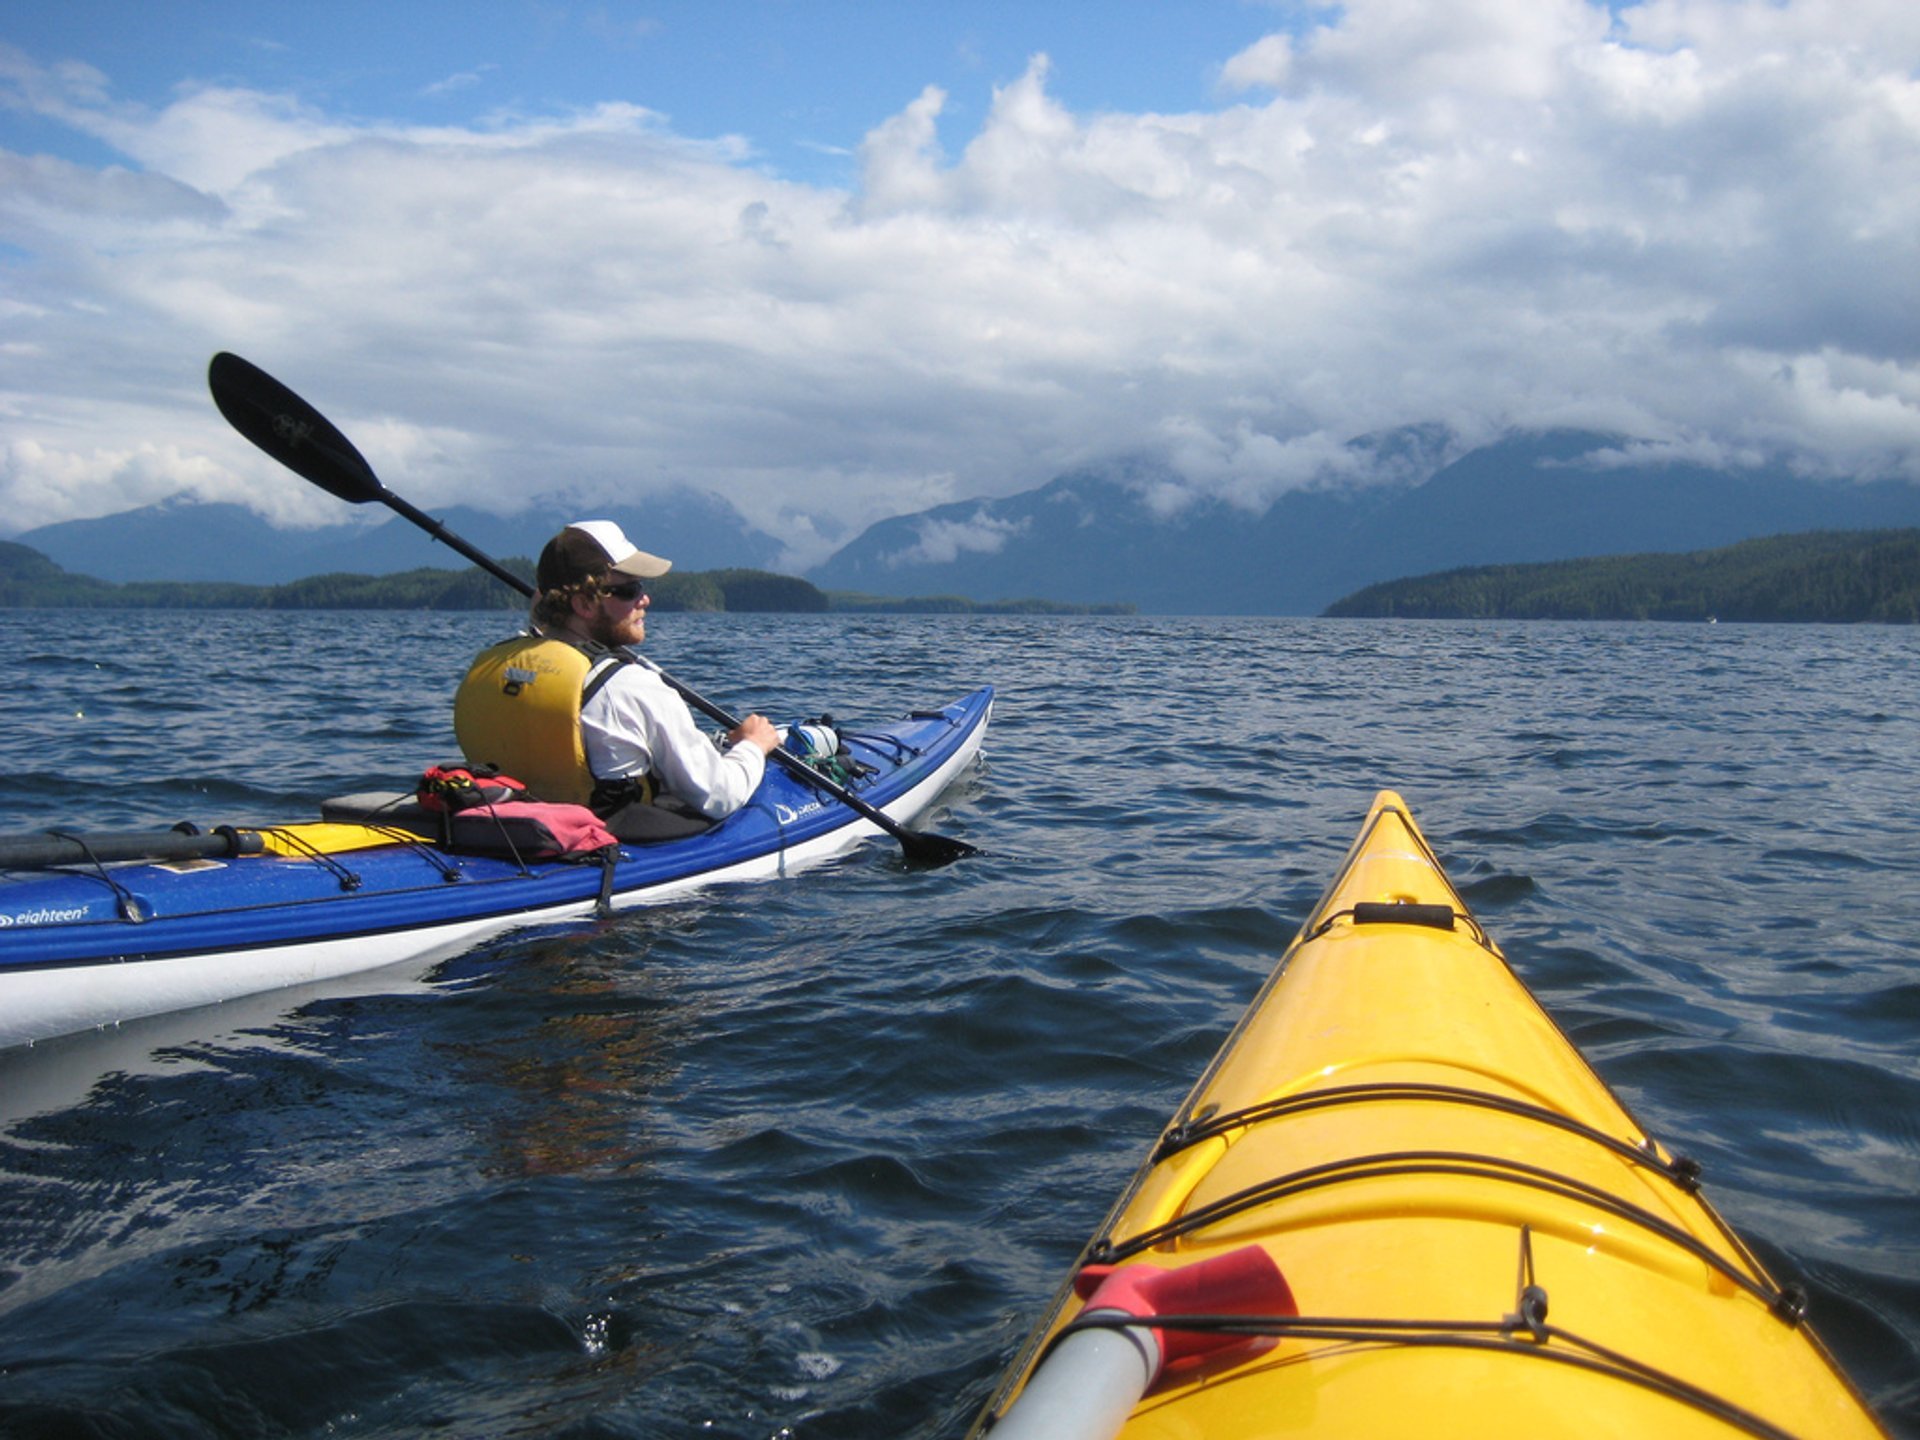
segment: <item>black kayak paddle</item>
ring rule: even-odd
[[[215,405],[241,435],[292,471],[349,504],[380,502],[530,599],[535,587],[387,488],[349,440],[315,408],[272,376],[239,356],[224,351],[212,357],[208,381]],[[950,838],[910,829],[789,753],[777,747],[769,757],[814,788],[835,799],[897,839],[909,863],[936,867],[979,852],[975,846]],[[737,719],[652,663],[623,648],[617,653],[654,671],[691,706],[730,731],[740,725]]]

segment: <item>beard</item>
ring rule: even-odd
[[[644,641],[646,613],[644,606],[636,605],[624,615],[618,616],[609,615],[604,608],[597,609],[588,627],[589,639],[608,648],[637,646]]]

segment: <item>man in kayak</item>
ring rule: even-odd
[[[617,653],[641,645],[650,601],[645,583],[667,573],[672,562],[636,549],[614,521],[590,520],[569,524],[544,547],[538,562],[530,632],[482,651],[460,687],[455,702],[455,729],[469,763],[490,764],[524,782],[542,799],[588,803],[620,839],[639,841],[695,833],[747,803],[780,736],[764,715],[750,715],[717,746],[698,726],[685,701],[649,666]]]

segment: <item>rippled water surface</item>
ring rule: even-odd
[[[1897,1435],[1920,1434],[1920,632],[1890,629],[1439,624],[1272,620],[657,616],[650,652],[732,709],[878,719],[992,682],[1001,692],[984,763],[924,823],[988,851],[940,872],[910,872],[879,842],[828,868],[584,927],[510,936],[423,974],[390,974],[0,1054],[0,1434],[25,1436],[942,1436],[962,1430],[1061,1275],[1331,876],[1377,788],[1398,788],[1520,973],[1655,1133],[1705,1162],[1709,1195],[1777,1271],[1808,1284],[1816,1323]],[[325,794],[397,784],[453,752],[446,701],[468,655],[505,626],[499,616],[21,612],[0,612],[9,683],[0,688],[0,830],[306,818]]]

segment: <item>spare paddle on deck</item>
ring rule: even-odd
[[[359,452],[331,422],[286,386],[241,357],[222,351],[209,364],[209,386],[218,409],[245,438],[289,469],[353,505],[377,500],[526,596],[533,597],[535,587],[385,487]],[[894,837],[911,863],[936,867],[978,852],[974,846],[950,838],[912,830],[818,772],[787,751],[776,748],[768,757]],[[633,651],[620,648],[619,654],[652,670],[693,707],[731,732],[741,722]]]
[[[40,835],[0,837],[0,869],[34,869],[65,865],[147,860],[167,862],[263,853],[263,837],[256,831],[238,831],[224,827],[212,834],[190,834],[177,831],[153,832],[77,832],[47,831]]]

